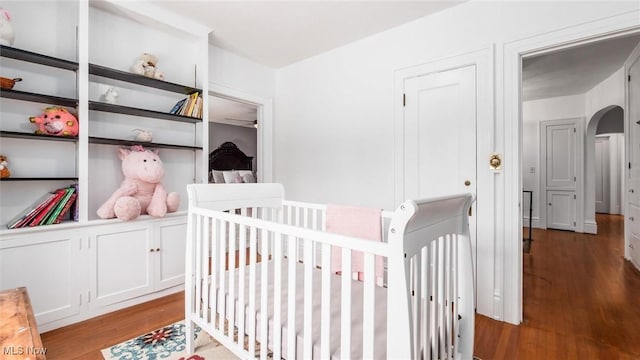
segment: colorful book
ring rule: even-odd
[[[53,200],[41,211],[38,214],[29,224],[31,227],[39,225],[42,220],[54,209],[55,205],[59,202],[66,192],[64,187],[61,189],[56,190],[56,194]]]
[[[71,196],[75,192],[75,188],[70,187],[65,189],[65,193],[63,197],[55,207],[51,214],[46,217],[41,223],[41,225],[49,225],[53,223],[56,219],[64,207]]]
[[[171,110],[170,112],[171,114],[175,114],[179,113],[184,104],[187,99],[188,98],[185,98],[177,102]]]
[[[21,227],[21,225],[33,219],[34,216],[52,201],[55,196],[55,192],[51,192],[46,194],[41,197],[30,206],[16,216],[7,223],[7,228],[12,229]]]
[[[77,196],[77,192],[76,194],[75,192],[71,194],[71,196],[66,203],[64,207],[60,212],[56,219],[55,219],[53,223],[55,224],[59,224],[70,211],[72,207],[75,204]]]

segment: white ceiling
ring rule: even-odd
[[[254,128],[254,123],[257,119],[257,107],[254,105],[247,104],[214,96],[209,96],[209,121],[218,123]]]
[[[523,100],[525,101],[562,96],[584,94],[623,66],[624,62],[634,48],[640,41],[640,34],[616,39],[606,40],[553,53],[524,59],[523,64]]]
[[[456,5],[469,0],[423,0],[403,1],[397,0],[375,1],[260,1],[152,0],[158,5],[194,20],[213,29],[208,42],[269,67],[278,68],[304,59],[399,25]]]

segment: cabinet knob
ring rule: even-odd
[[[550,206],[552,206],[552,203],[550,202],[547,204]]]
[[[150,249],[150,252],[155,252],[155,249]]]
[[[634,189],[630,189],[629,192],[633,194],[634,193]]]
[[[155,250],[156,252],[160,252],[160,248],[156,248]]]
[[[629,244],[629,247],[632,249],[634,249],[634,244]]]
[[[632,216],[630,216],[629,219],[630,221],[634,221],[634,217]]]

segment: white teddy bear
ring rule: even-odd
[[[147,53],[143,53],[135,62],[132,68],[132,72],[136,74],[145,76],[151,78],[162,80],[164,79],[164,74],[156,68],[158,60],[157,56]]]
[[[14,33],[13,28],[11,22],[11,18],[10,14],[7,10],[0,7],[0,44],[9,46],[13,45],[14,41]]]

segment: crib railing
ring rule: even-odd
[[[276,184],[230,185],[192,185],[188,186],[189,200],[186,283],[186,309],[187,349],[193,349],[193,324],[197,324],[241,358],[283,358],[363,358],[386,357],[437,359],[470,358],[473,344],[473,294],[469,292],[468,281],[460,278],[459,274],[471,274],[463,263],[470,260],[470,247],[464,209],[471,197],[449,198],[430,203],[410,202],[394,213],[383,212],[383,228],[388,230],[388,241],[376,242],[324,232],[325,205],[282,201],[282,187]],[[338,277],[331,272],[331,246],[341,248],[343,269],[351,268],[351,253],[356,250],[364,254],[364,282],[355,284],[348,276]],[[375,257],[382,257],[389,266],[388,292],[375,285]],[[386,346],[380,345],[375,329],[386,328],[383,332]],[[384,321],[376,317],[385,307],[387,315]],[[318,318],[313,317],[316,306],[320,309]],[[332,338],[331,334],[340,334],[338,339]],[[337,310],[339,317],[332,316]],[[339,347],[340,352],[331,352]]]

